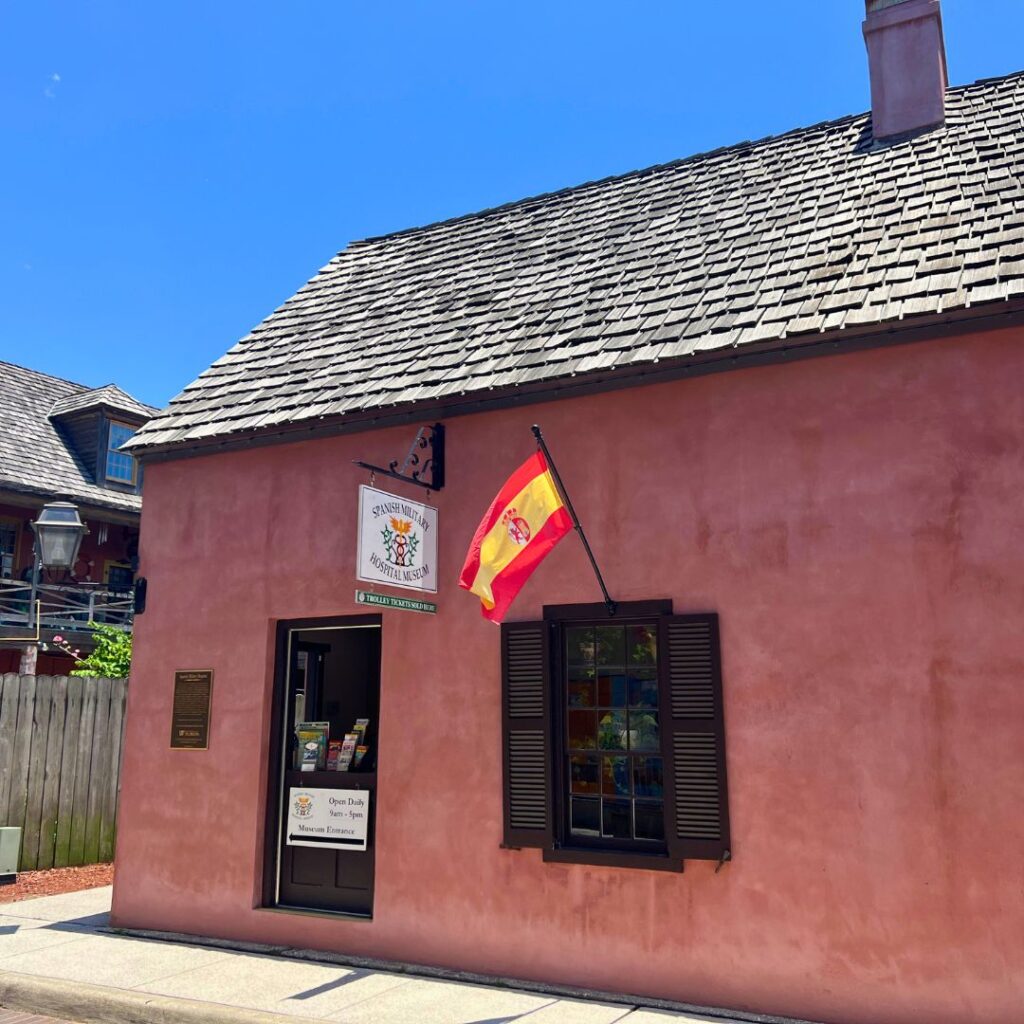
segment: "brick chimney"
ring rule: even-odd
[[[948,83],[940,0],[866,0],[866,18],[863,29],[869,61],[874,139],[880,141],[923,131],[943,123],[945,91]]]

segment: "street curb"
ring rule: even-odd
[[[114,989],[95,985],[21,974],[0,970],[0,1008],[53,1017],[82,1024],[313,1024],[313,1019],[128,990]]]

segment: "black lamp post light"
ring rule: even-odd
[[[37,640],[40,626],[40,606],[38,600],[39,581],[42,568],[69,570],[75,566],[83,536],[88,532],[76,506],[67,502],[50,502],[42,508],[36,520],[31,522],[35,535],[32,572],[30,608],[35,611]]]
[[[31,523],[36,535],[36,573],[41,568],[72,569],[76,562],[82,539],[87,531],[85,524],[81,521],[77,507],[69,502],[52,502],[43,507],[36,520]]]

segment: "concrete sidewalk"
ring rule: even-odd
[[[459,982],[198,945],[113,934],[106,930],[111,894],[109,887],[0,905],[0,1006],[87,1022],[182,1024],[187,1021],[256,1022],[336,1021],[351,1024],[651,1024],[715,1021],[729,1024],[729,1017],[692,1015],[630,1005],[568,999],[532,991]]]

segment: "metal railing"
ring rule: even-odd
[[[35,591],[40,604],[39,623],[42,629],[87,633],[90,621],[127,628],[131,627],[133,615],[133,598],[131,593],[102,589],[97,585],[84,584],[70,585],[40,584]],[[36,624],[35,610],[32,606],[32,587],[30,583],[0,578],[0,627],[17,627],[34,629]]]

